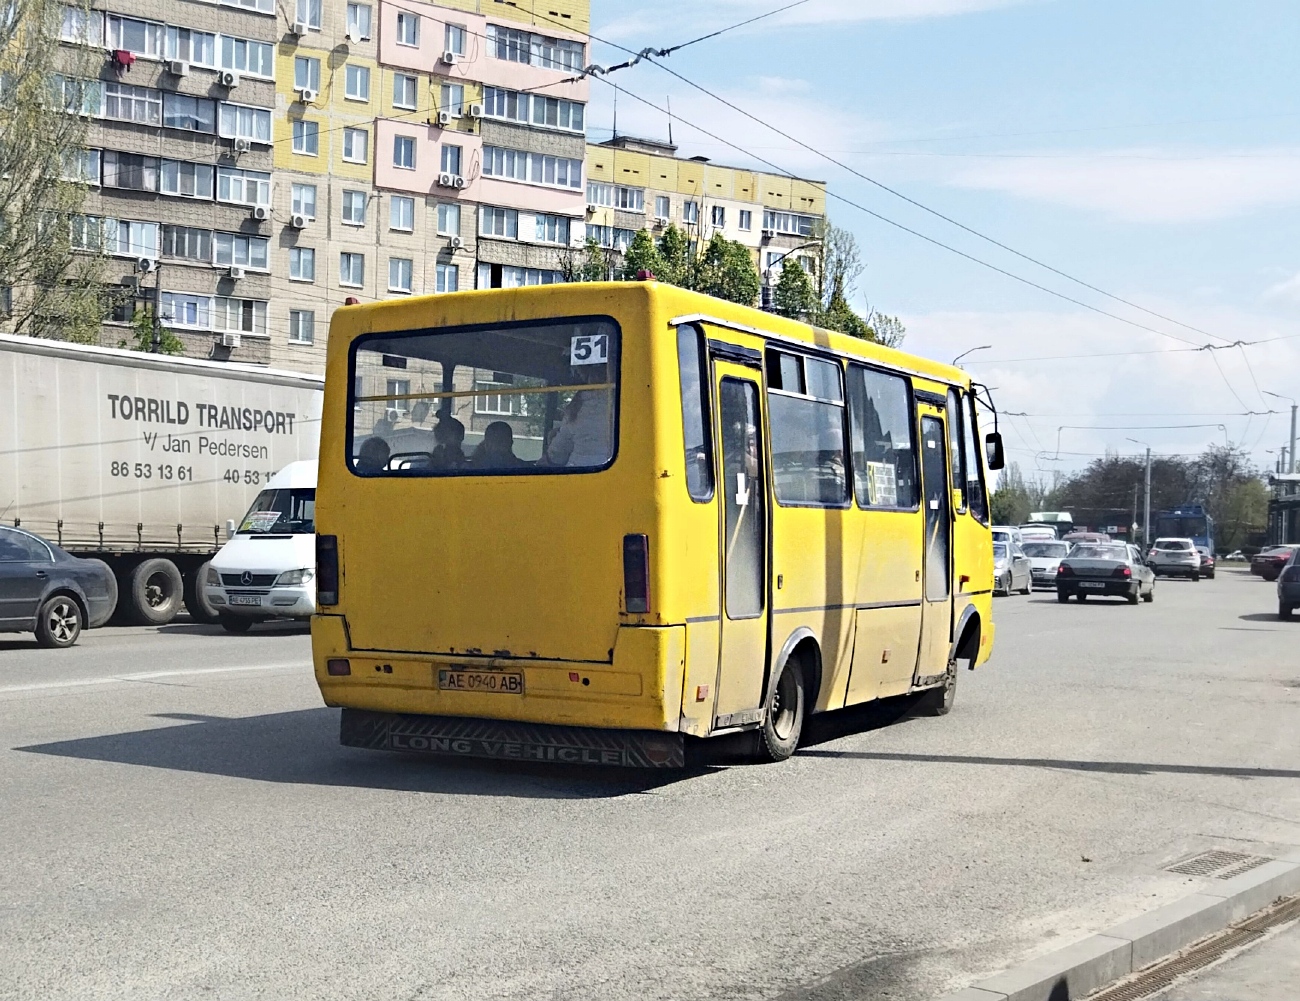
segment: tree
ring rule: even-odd
[[[816,294],[808,274],[800,264],[787,259],[783,264],[781,272],[773,291],[773,309],[780,315],[794,319],[808,320],[819,312]]]
[[[656,244],[648,231],[642,230],[635,236],[624,257],[622,267],[614,270],[627,279],[634,279],[639,270],[651,271],[659,281],[747,305],[753,305],[759,295],[760,279],[751,251],[744,245],[716,233],[702,251],[682,230],[670,225]]]
[[[850,231],[834,226],[828,219],[820,246],[819,265],[817,269],[818,294],[822,307],[829,311],[836,293],[847,303],[857,291],[857,281],[864,269],[859,248],[855,237]]]
[[[648,230],[642,229],[636,233],[624,256],[623,271],[626,278],[634,281],[641,272],[646,272],[658,278],[666,269],[664,260]]]
[[[874,334],[867,322],[851,308],[844,293],[842,279],[837,278],[826,306],[818,316],[818,325],[866,340],[875,340]]]
[[[567,249],[560,254],[560,270],[565,282],[596,282],[609,280],[614,269],[612,255],[601,248],[594,237],[589,236],[580,252]]]
[[[133,333],[131,341],[121,340],[118,344],[118,348],[128,348],[142,352],[153,352],[155,333],[158,338],[158,353],[170,355],[184,355],[185,346],[178,336],[165,326],[159,325],[155,332],[152,306],[144,306],[135,312],[131,322]]]
[[[715,232],[696,266],[693,286],[695,290],[729,301],[748,306],[754,305],[759,296],[761,281],[753,256],[749,248],[738,242],[726,239],[720,232]]]
[[[80,341],[97,341],[106,303],[103,282],[103,237],[98,222],[78,217],[88,186],[79,180],[88,113],[99,108],[100,91],[89,48],[73,49],[58,45],[66,7],[55,0],[12,0],[0,22],[0,286],[8,290],[10,317],[8,327],[13,332]],[[71,7],[68,16],[75,25],[79,10],[83,24],[89,21],[88,7]]]
[[[907,330],[899,318],[872,311],[869,315],[867,322],[871,335],[869,339],[888,347],[897,348],[901,346]]]
[[[1042,500],[1042,488],[1040,484],[1027,483],[1017,463],[1012,462],[1000,473],[997,485],[991,496],[991,512],[994,525],[1018,525],[1027,521],[1030,514]]]

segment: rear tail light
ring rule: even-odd
[[[1132,578],[1132,572],[1131,568],[1127,566],[1117,568],[1113,573],[1112,576],[1124,578]]]
[[[346,659],[328,659],[326,664],[328,676],[348,676],[351,674],[350,665],[350,661]]]
[[[337,535],[318,535],[316,539],[316,558],[317,604],[331,606],[338,604],[338,583],[339,579]]]
[[[1157,554],[1157,550],[1153,548],[1148,552],[1148,558],[1154,558]]]
[[[648,613],[650,609],[650,594],[648,537],[643,534],[629,534],[624,536],[623,545],[624,591],[626,611],[631,614],[641,614]]]
[[[1058,576],[1070,576],[1074,574],[1073,570],[1070,566],[1063,564],[1059,565],[1057,570]]]

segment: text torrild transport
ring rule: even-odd
[[[263,431],[273,434],[293,434],[296,413],[268,410],[252,407],[221,406],[204,403],[189,404],[185,402],[107,393],[113,419],[150,423],[177,425],[188,425],[192,411],[200,428],[251,431]]]

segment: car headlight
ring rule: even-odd
[[[205,581],[206,585],[211,586],[220,586],[221,582],[219,573],[213,566],[209,565],[206,570]]]
[[[298,569],[284,572],[278,576],[275,582],[276,586],[300,585],[310,582],[314,576],[314,569],[306,568],[308,569]]]

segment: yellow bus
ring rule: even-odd
[[[683,765],[687,740],[749,731],[755,758],[780,761],[795,751],[807,714],[918,692],[923,709],[942,715],[952,704],[959,663],[974,669],[991,652],[993,566],[986,478],[972,385],[959,369],[656,282],[559,285],[449,294],[341,308],[334,314],[329,344],[316,506],[318,607],[312,628],[315,673],[326,705],[342,707],[341,740],[346,745],[400,751],[643,767]],[[1001,465],[1001,443],[995,432],[987,438],[988,466]]]

